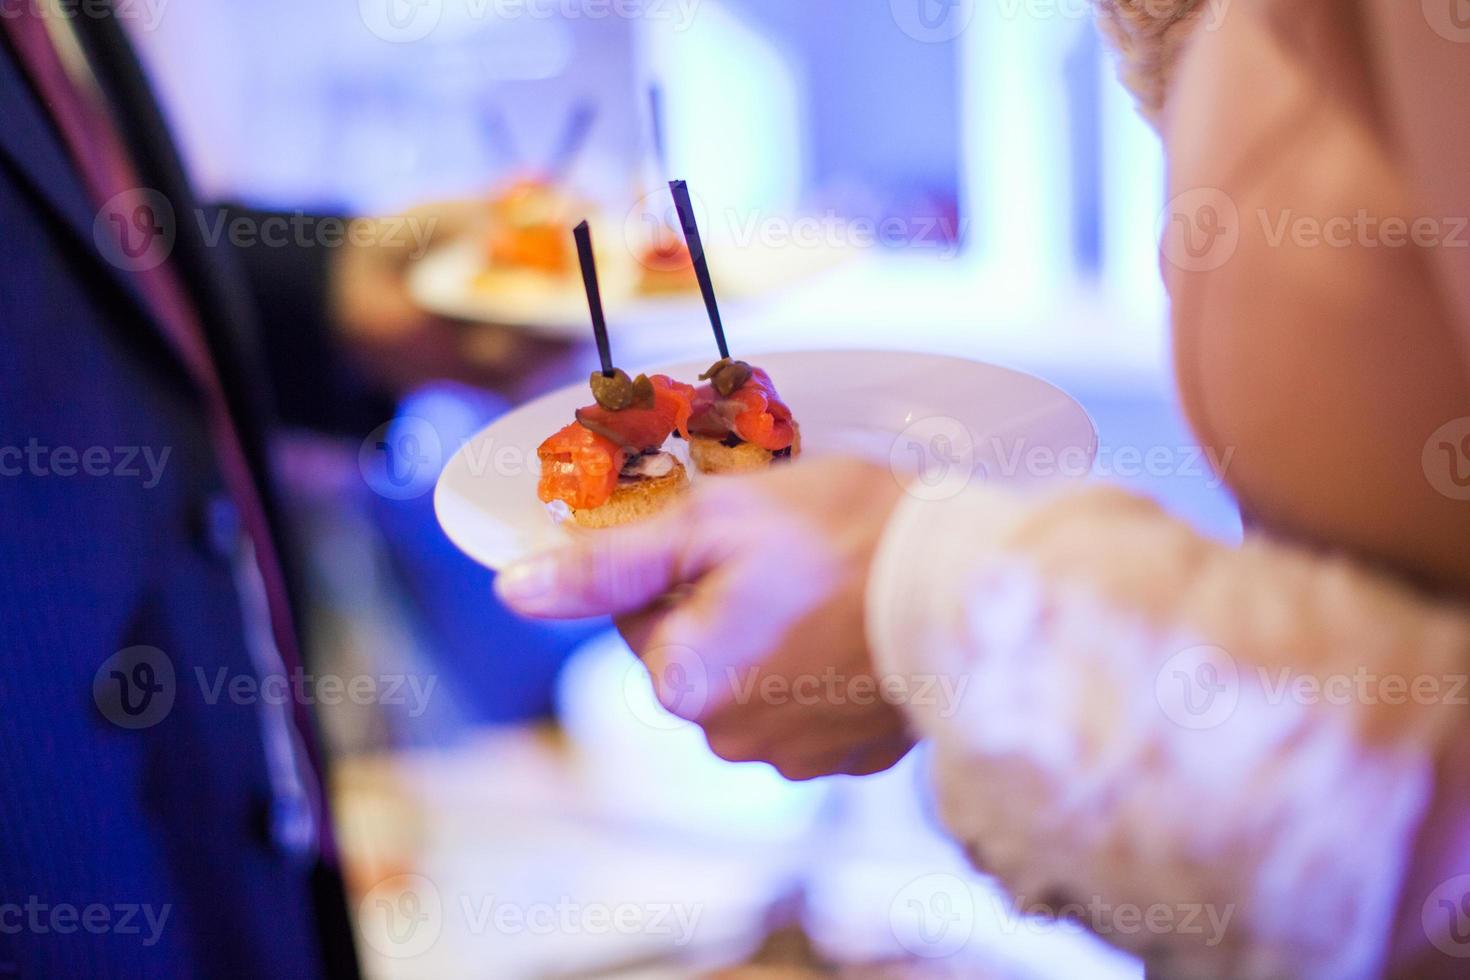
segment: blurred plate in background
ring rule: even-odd
[[[428,311],[448,318],[501,325],[560,340],[591,340],[591,331],[587,302],[579,271],[559,276],[536,271],[487,267],[480,242],[466,237],[434,250],[415,263],[408,272],[408,287],[415,302]],[[755,243],[710,249],[718,297],[728,306],[759,299],[839,265],[858,250],[826,244],[772,246]],[[605,246],[609,235],[595,228],[599,281],[606,313],[613,331],[663,329],[704,317],[702,302],[692,269],[687,272],[687,289],[647,291],[639,284],[645,270],[625,248]]]

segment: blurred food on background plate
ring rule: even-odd
[[[513,181],[492,196],[487,209],[489,224],[485,234],[487,270],[510,269],[534,270],[556,277],[569,275],[574,269],[573,256],[566,230],[578,212],[586,207],[545,178],[523,177]]]
[[[640,253],[639,262],[642,268],[639,283],[639,292],[651,296],[670,295],[687,295],[697,293],[698,285],[694,276],[692,259],[688,248],[675,231],[660,223]]]

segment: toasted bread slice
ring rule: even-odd
[[[793,422],[794,440],[789,452],[779,457],[771,452],[755,445],[743,441],[734,446],[729,446],[720,440],[706,437],[694,436],[689,439],[690,458],[700,473],[715,475],[757,471],[768,468],[775,460],[798,456],[801,448],[800,426]]]
[[[683,465],[675,462],[673,470],[663,476],[621,482],[608,501],[598,508],[570,511],[576,524],[584,528],[595,529],[614,527],[650,517],[675,501],[687,491],[689,484],[688,475]]]
[[[645,267],[640,278],[639,289],[643,294],[660,296],[693,293],[697,293],[699,289],[698,283],[691,268],[687,266],[673,268]]]

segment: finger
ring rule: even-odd
[[[669,611],[663,604],[656,604],[634,612],[615,617],[614,623],[618,631],[632,652],[637,656],[641,650],[647,650],[652,636]]]
[[[825,750],[799,748],[795,751],[781,750],[769,754],[757,753],[747,757],[759,761],[768,761],[784,779],[799,782],[836,775],[863,776],[876,774],[892,768],[906,756],[914,744],[912,739],[889,738],[853,747]]]
[[[581,534],[571,546],[528,558],[505,569],[495,580],[495,592],[508,607],[520,614],[536,618],[569,619],[629,613],[643,608],[678,583],[680,560],[690,526],[682,503],[666,514],[645,523]],[[698,574],[697,567],[687,574]]]
[[[854,776],[866,776],[886,771],[892,768],[905,758],[916,744],[915,739],[905,733],[893,736],[875,745],[865,747],[862,751],[848,757],[836,769],[836,773]]]
[[[705,729],[703,733],[710,752],[721,760],[732,763],[769,763],[771,754],[764,742],[738,732],[712,731]]]
[[[778,590],[772,587],[773,576],[761,554],[731,556],[727,553],[679,599],[657,623],[639,654],[649,663],[661,648],[690,649],[722,682],[712,687],[713,705],[728,702],[735,692],[726,689],[733,679],[748,678],[771,652],[780,649],[795,621],[804,610],[804,582],[785,583]]]
[[[631,651],[641,659],[656,646],[655,637],[666,621],[677,612],[682,604],[689,601],[696,592],[698,586],[680,582],[667,590],[651,603],[630,613],[614,615],[614,625]],[[686,573],[681,564],[681,571],[674,575],[676,580]]]
[[[705,736],[715,754],[730,761],[768,761],[785,778],[798,781],[836,774],[865,775],[887,770],[903,758],[915,743],[913,737],[887,717],[852,715],[839,718],[824,714],[819,706],[806,706],[767,717],[763,723],[733,723],[725,718],[712,719]]]

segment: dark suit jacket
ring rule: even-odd
[[[272,842],[269,789],[256,706],[207,698],[198,676],[254,676],[221,524],[228,507],[198,394],[124,272],[102,260],[92,236],[95,211],[54,129],[8,47],[0,44],[0,587],[0,977],[305,977],[356,972],[339,881],[324,865]],[[300,421],[321,421],[346,399],[335,385],[319,308],[323,255],[271,247],[236,256],[202,242],[191,198],[145,82],[116,24],[82,18],[86,45],[99,79],[125,111],[123,127],[145,182],[168,197],[180,218],[174,255],[204,322],[258,480],[267,491],[262,444],[280,407]],[[173,707],[155,724],[134,731],[110,721],[94,696],[94,680],[109,657],[136,644],[163,650],[176,671]],[[297,395],[284,404],[270,397],[272,389]]]

